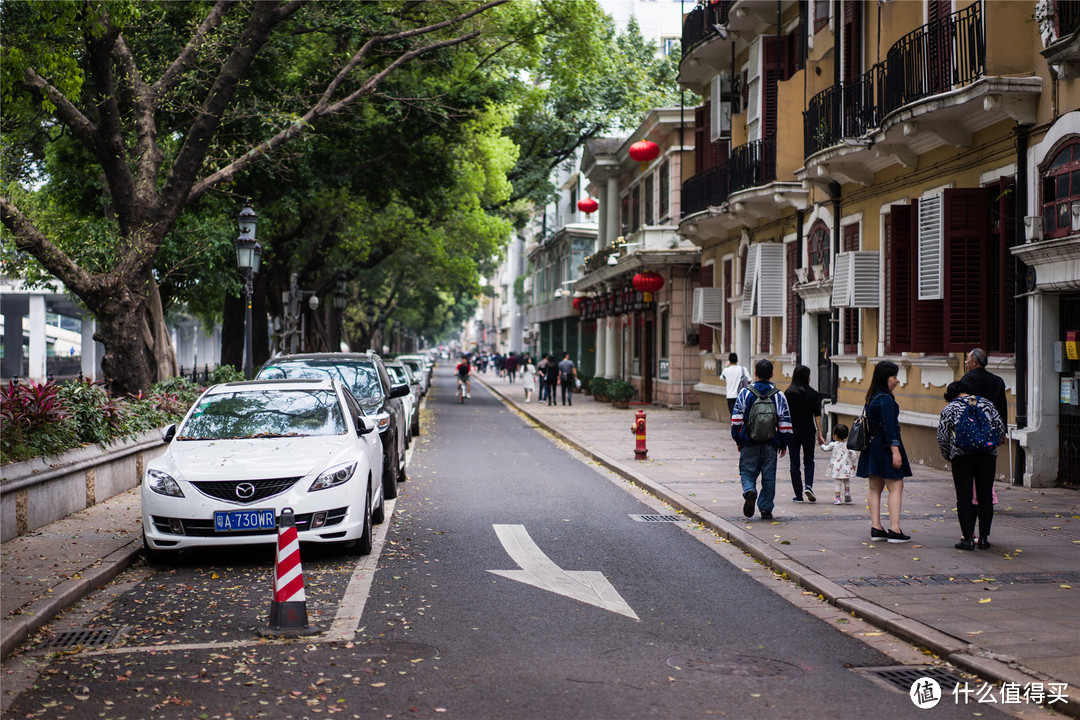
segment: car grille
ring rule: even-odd
[[[227,536],[231,537],[254,536],[263,536],[272,537],[276,534],[276,530],[250,531],[244,531],[221,533],[215,531],[214,520],[210,518],[205,520],[199,519],[182,519],[183,535],[197,537]],[[326,511],[327,515],[323,528],[339,524],[343,521],[347,513],[347,506]],[[172,518],[157,516],[152,516],[151,520],[158,531],[167,534],[173,534],[171,527]],[[314,513],[295,515],[297,531],[302,532],[308,530]]]
[[[238,504],[247,505],[284,492],[291,488],[301,477],[286,478],[240,481],[216,481],[192,482],[193,486],[202,493],[210,497]],[[237,494],[237,487],[243,484],[250,484],[254,489],[252,496],[240,498]]]

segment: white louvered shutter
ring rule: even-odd
[[[697,324],[718,325],[722,323],[723,315],[723,288],[708,287],[706,288],[695,288],[693,298],[692,323]]]
[[[852,252],[844,252],[838,254],[834,257],[833,270],[833,281],[831,302],[834,307],[851,307],[851,278]]]
[[[786,296],[785,289],[784,256],[784,247],[781,243],[772,242],[759,244],[758,272],[757,303],[757,315],[763,317],[784,317]]]
[[[758,251],[758,245],[751,245],[748,250],[745,274],[743,278],[743,286],[742,301],[739,312],[740,317],[749,317],[753,314],[754,300],[754,293],[756,286]]]
[[[723,137],[722,130],[722,114],[721,109],[723,100],[722,85],[722,76],[719,74],[712,78],[710,85],[710,98],[711,102],[710,109],[710,140],[715,142]]]
[[[748,141],[752,142],[761,139],[761,110],[760,106],[761,96],[761,37],[757,36],[749,46],[749,55],[747,75],[747,117]]]
[[[880,308],[880,284],[879,280],[880,266],[880,253],[875,251],[858,251],[850,253],[852,257],[851,266],[851,306],[862,308]]]
[[[934,300],[943,299],[943,194],[923,195],[918,204],[918,267],[918,300]]]

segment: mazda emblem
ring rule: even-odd
[[[238,498],[246,500],[252,498],[255,493],[255,488],[253,484],[246,482],[237,484],[235,491]]]

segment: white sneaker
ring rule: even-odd
[[[526,397],[525,403],[531,403],[531,400],[527,398]]]
[[[466,393],[466,397],[467,399],[471,399],[471,393]]]

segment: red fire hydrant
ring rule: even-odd
[[[635,421],[631,428],[631,432],[636,436],[635,459],[639,460],[643,460],[647,459],[646,437],[646,413],[642,410],[638,410],[635,416]]]

